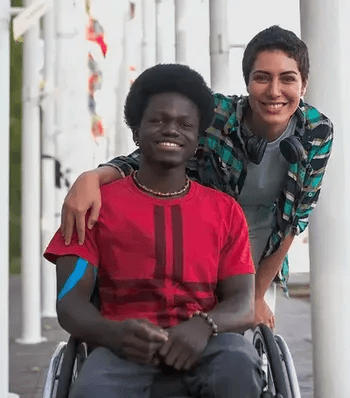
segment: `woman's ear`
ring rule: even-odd
[[[301,97],[304,97],[306,93],[308,85],[308,81],[307,81],[304,83],[303,84],[301,91]]]

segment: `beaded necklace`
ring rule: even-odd
[[[158,192],[146,187],[138,180],[137,175],[137,171],[132,172],[132,177],[134,181],[138,187],[146,192],[159,197],[171,197],[180,195],[184,193],[188,190],[190,184],[190,180],[186,174],[186,181],[184,187],[177,191],[173,192],[164,193],[162,192]]]

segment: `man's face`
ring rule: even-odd
[[[262,51],[258,55],[250,74],[247,90],[249,94],[249,102],[255,118],[263,126],[270,127],[276,130],[284,130],[290,118],[297,109],[301,97],[304,93],[306,88],[302,81],[302,78],[296,61],[292,58],[282,51]]]
[[[176,92],[169,92],[156,94],[150,98],[148,105],[144,112],[139,130],[135,133],[135,137],[139,142],[142,157],[149,163],[157,163],[167,168],[171,168],[179,166],[186,166],[196,149],[198,140],[198,135],[200,120],[198,108],[190,99]]]

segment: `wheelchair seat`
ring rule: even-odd
[[[262,392],[261,398],[301,398],[299,386],[293,360],[287,345],[283,338],[278,335],[274,336],[271,330],[265,325],[261,324],[256,327],[253,338],[253,344],[262,360],[263,365],[262,367],[266,380],[266,385]],[[69,392],[71,387],[78,375],[84,361],[91,351],[86,344],[70,336],[68,343],[63,342],[59,343],[50,361],[49,368],[46,377],[43,393],[43,398],[68,398]],[[167,371],[165,375],[155,376],[154,382],[151,388],[150,398],[191,398],[191,396],[182,382],[180,374]],[[91,297],[91,301],[96,308],[100,309],[98,291],[99,285],[97,280]]]
[[[262,360],[262,369],[265,376],[266,384],[261,394],[261,398],[301,398],[298,381],[292,357],[286,343],[282,337],[278,335],[273,335],[272,331],[265,325],[258,325],[254,332],[253,344]],[[68,343],[62,342],[58,345],[51,359],[44,386],[43,398],[68,398],[69,392],[71,387],[78,375],[81,367],[89,352],[88,348],[86,344],[78,341],[71,336]],[[150,398],[192,398],[182,381],[179,373],[170,373],[165,375],[156,376],[150,392]]]

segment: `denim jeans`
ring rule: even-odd
[[[167,396],[183,396],[185,390],[189,396],[204,398],[260,398],[264,382],[261,367],[261,361],[254,347],[244,336],[234,333],[223,333],[210,339],[198,363],[189,372],[179,372],[175,377],[179,392],[164,390],[158,398],[163,398]],[[161,369],[150,364],[138,364],[119,357],[106,348],[98,347],[89,356],[83,366],[81,372],[68,398],[154,398],[152,391],[155,381],[167,377]]]

